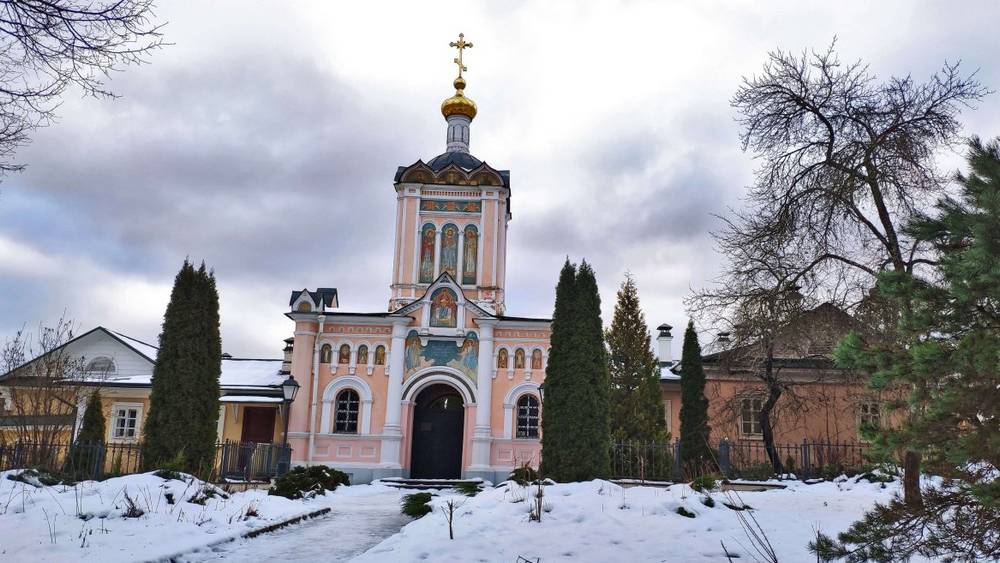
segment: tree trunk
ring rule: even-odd
[[[774,443],[774,436],[772,428],[770,415],[782,393],[782,389],[774,377],[773,368],[773,346],[769,344],[765,364],[765,381],[768,387],[768,397],[762,406],[760,414],[760,423],[765,450],[771,463],[774,472],[779,475],[784,473],[783,465]]]
[[[920,487],[920,478],[921,454],[913,451],[906,451],[904,455],[904,461],[903,466],[904,474],[903,478],[904,492],[904,503],[909,506],[916,507],[922,506],[922,499]]]

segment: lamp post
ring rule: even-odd
[[[290,375],[281,385],[285,407],[284,418],[284,425],[283,444],[281,456],[281,460],[278,465],[278,475],[282,474],[288,471],[290,467],[290,451],[288,448],[288,432],[290,416],[290,405],[294,400],[300,386],[293,376]]]

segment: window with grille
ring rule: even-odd
[[[762,408],[763,400],[760,398],[745,398],[741,400],[740,411],[740,434],[743,436],[758,436],[762,435],[762,430],[760,424],[760,415]]]
[[[881,412],[880,403],[872,401],[864,402],[859,405],[859,427],[867,426],[876,428],[881,426]]]
[[[138,423],[140,419],[141,411],[141,407],[137,405],[132,406],[128,405],[118,405],[116,404],[113,409],[112,432],[112,438],[116,440],[135,440],[138,436]]]
[[[89,361],[85,367],[85,371],[92,375],[112,375],[116,372],[116,367],[113,360],[110,357],[97,357]]]
[[[523,395],[517,402],[517,411],[516,438],[539,438],[540,415],[539,401],[532,395]]]
[[[346,389],[338,393],[336,401],[335,420],[335,425],[334,432],[339,433],[357,433],[358,429],[359,405],[359,397],[356,391],[350,389]]]

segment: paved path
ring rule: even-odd
[[[195,553],[184,559],[185,563],[220,561],[233,562],[287,561],[316,562],[336,562],[347,561],[395,533],[412,519],[400,514],[399,507],[400,492],[393,491],[376,495],[359,497],[346,497],[333,505],[331,513],[304,523],[289,526],[280,530],[251,539],[224,544],[209,552]]]

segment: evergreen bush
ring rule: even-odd
[[[688,510],[684,506],[680,506],[676,509],[676,513],[682,516],[689,518],[696,518],[696,514]]]
[[[432,507],[428,505],[433,496],[430,492],[418,492],[405,495],[402,500],[401,505],[401,510],[402,514],[415,518],[419,518],[432,512]]]
[[[269,489],[268,494],[293,499],[310,498],[317,495],[323,495],[327,491],[335,490],[339,485],[350,485],[349,476],[344,472],[325,466],[317,465],[306,468],[301,466],[295,468],[275,479],[274,485]]]

